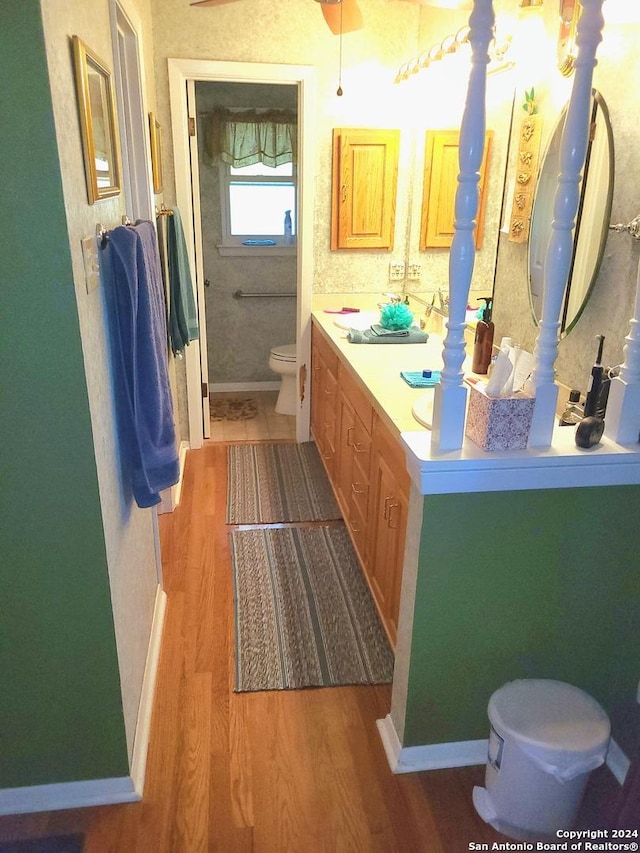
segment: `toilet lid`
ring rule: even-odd
[[[296,344],[291,344],[289,345],[284,345],[276,346],[271,349],[271,355],[274,359],[291,362],[295,362],[296,358]]]

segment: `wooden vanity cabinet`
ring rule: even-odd
[[[346,525],[390,642],[394,646],[396,641],[410,486],[405,457],[399,439],[376,411],[373,399],[366,387],[346,365],[317,328],[312,326],[312,381],[311,414],[312,433],[323,459]]]
[[[382,420],[376,416],[373,428],[370,475],[370,492],[368,530],[368,549],[365,569],[371,590],[391,643],[395,646],[397,632],[410,487],[410,479],[406,469],[406,460],[401,447]]]
[[[333,128],[331,249],[364,249],[375,248],[391,250],[394,242],[395,216],[400,131],[387,129],[360,129]]]
[[[362,564],[366,562],[371,435],[373,411],[371,404],[364,392],[341,362],[338,368],[338,438],[335,486],[339,503],[343,512],[345,522],[349,528],[352,540]]]
[[[311,349],[312,367],[311,412],[311,429],[316,445],[331,479],[334,477],[337,433],[337,388],[338,358],[314,326],[312,330],[312,345]]]

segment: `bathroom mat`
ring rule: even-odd
[[[249,397],[235,398],[223,396],[225,397],[214,397],[210,398],[210,410],[212,421],[236,421],[252,419],[256,417],[258,413],[258,408],[255,398]]]
[[[227,458],[228,470],[227,524],[248,524],[332,520],[342,518],[315,444],[307,443],[270,443],[229,445]]]
[[[292,689],[360,684],[390,683],[393,675],[393,654],[381,624],[370,592],[343,524],[335,526],[296,527],[235,530],[230,533],[234,578],[234,600],[236,692]]]

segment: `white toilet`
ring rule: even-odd
[[[270,352],[269,365],[270,369],[281,376],[281,385],[275,408],[276,413],[292,416],[296,416],[296,379],[297,369],[295,344],[274,346]]]

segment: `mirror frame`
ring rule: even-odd
[[[76,35],[72,36],[75,76],[87,188],[89,205],[97,201],[119,195],[121,191],[121,172],[114,97],[110,71],[106,64]],[[99,110],[103,115],[106,170],[104,170],[105,179],[98,171],[96,165],[96,154],[98,150],[97,124]],[[89,74],[97,74],[100,84],[98,100],[90,85]]]
[[[563,298],[560,331],[560,337],[565,337],[575,326],[583,313],[593,290],[601,265],[608,237],[614,189],[615,155],[613,133],[609,112],[605,100],[597,90],[592,89],[592,124],[597,111],[601,112],[607,136],[609,152],[608,191],[603,213],[601,228],[598,238],[598,249],[590,279],[584,290],[584,295],[579,307],[567,323],[567,312],[576,257],[581,234],[581,228],[585,191],[585,180],[581,180],[580,197],[575,221],[570,270]],[[568,107],[565,105],[551,134],[541,161],[536,183],[534,206],[532,212],[532,233],[540,178],[556,134],[562,135]],[[531,238],[530,236],[527,263],[527,279],[529,302],[535,325],[539,327],[540,319],[535,313],[531,284]],[[591,143],[587,150],[584,169],[588,177]],[[549,228],[552,222],[549,216]],[[589,239],[589,235],[582,238]]]

